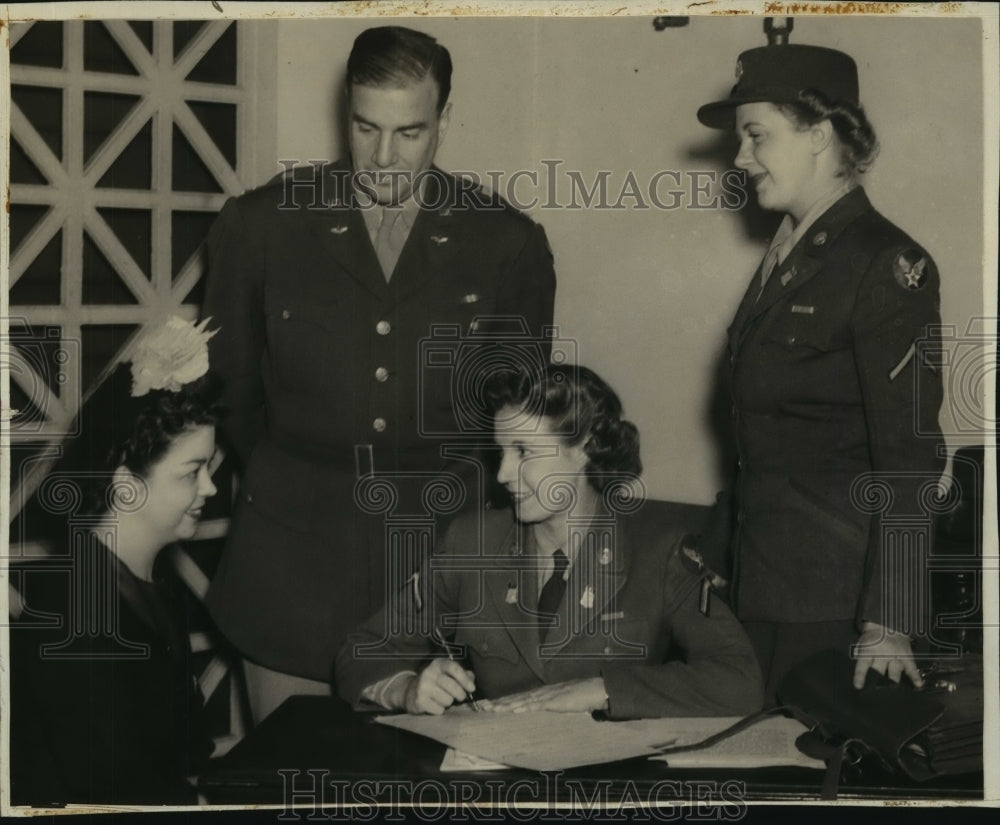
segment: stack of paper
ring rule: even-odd
[[[493,763],[537,770],[559,770],[641,756],[663,759],[672,767],[716,766],[721,767],[756,767],[786,765],[822,768],[824,763],[801,754],[795,746],[795,739],[807,729],[797,721],[781,717],[768,718],[710,748],[661,756],[660,747],[696,743],[734,724],[739,718],[656,719],[615,722],[595,721],[589,713],[561,713],[545,711],[518,713],[474,713],[462,705],[441,715],[395,715],[378,717],[378,722],[433,738],[463,754],[452,754],[443,766],[451,770],[484,769],[482,761],[468,762],[473,757]]]

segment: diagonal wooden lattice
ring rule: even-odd
[[[48,207],[45,214],[10,253],[10,284],[12,288],[57,234],[61,237],[58,305],[10,305],[11,322],[39,328],[60,328],[63,347],[57,376],[40,376],[38,364],[22,358],[10,374],[44,418],[22,431],[15,415],[11,429],[12,437],[31,440],[53,440],[65,433],[88,389],[82,385],[79,357],[83,325],[126,325],[138,328],[171,313],[193,318],[198,307],[183,303],[203,273],[198,253],[183,261],[172,261],[171,221],[174,211],[215,213],[229,195],[245,189],[244,144],[249,138],[243,124],[248,72],[238,56],[236,85],[191,81],[187,77],[234,22],[226,21],[204,23],[175,57],[173,21],[152,23],[152,46],[150,50],[126,20],[85,24],[102,25],[135,70],[135,75],[86,70],[84,60],[84,21],[62,23],[62,68],[11,64],[11,84],[60,90],[62,98],[62,146],[59,158],[18,105],[12,101],[10,120],[11,138],[48,183],[11,185],[11,204]],[[94,92],[130,95],[138,100],[89,158],[85,156],[84,95]],[[90,239],[134,298],[128,305],[84,302],[84,237]],[[148,123],[152,134],[151,185],[145,190],[97,184]],[[149,277],[110,226],[101,209],[143,209],[150,213]],[[234,168],[190,107],[191,102],[234,104],[237,121],[237,162]],[[172,190],[175,130],[179,131],[218,184],[219,193]],[[10,32],[12,50],[34,23],[15,24]],[[132,338],[116,353],[109,353],[108,368],[127,353]]]
[[[81,403],[118,361],[126,357],[138,331],[172,313],[193,319],[199,308],[185,302],[203,274],[200,253],[184,251],[185,260],[173,260],[178,248],[173,235],[177,213],[214,215],[229,195],[242,193],[248,182],[254,132],[246,124],[253,119],[255,101],[252,81],[253,49],[245,49],[240,32],[236,32],[235,82],[200,82],[188,79],[222,37],[241,24],[225,21],[184,25],[189,38],[175,54],[176,25],[172,20],[143,24],[150,46],[127,21],[77,21],[60,23],[62,63],[58,68],[17,62],[14,49],[35,23],[13,24],[9,36],[11,86],[58,91],[61,98],[61,144],[55,152],[29,115],[12,98],[10,113],[10,139],[44,183],[13,183],[9,189],[9,204],[45,212],[10,251],[9,280],[11,290],[59,237],[58,303],[46,304],[11,303],[8,373],[38,414],[11,417],[10,436],[36,452],[13,484],[9,512],[12,518],[23,508],[59,453],[53,445],[68,433]],[[83,352],[83,328],[132,327],[136,330],[115,352],[113,346],[98,354],[106,360],[93,388],[84,387],[82,359],[96,354]],[[230,686],[230,733],[216,744],[227,748],[243,734],[238,677],[229,672],[229,661],[217,655],[198,679],[207,697],[222,683]],[[86,299],[86,258],[89,244],[109,264],[98,277],[118,279],[131,298],[128,303],[98,303]],[[114,186],[116,164],[146,129],[149,133],[149,186],[141,188]],[[174,166],[177,134],[212,178],[214,191],[177,191]],[[220,148],[191,105],[224,103],[235,110],[235,150]],[[89,69],[86,58],[87,26],[102,26],[100,37],[129,62],[131,74]],[[87,123],[87,96],[96,93],[132,102],[119,122],[99,124],[100,143],[95,149]],[[107,219],[108,210],[139,210],[149,217],[149,236],[140,244],[125,244]],[[183,580],[201,596],[205,588],[204,575],[187,555],[173,560]],[[198,539],[225,535],[227,518],[200,525]],[[58,348],[55,358],[29,357],[37,338]],[[38,555],[42,551],[28,536],[15,554]]]
[[[25,415],[11,409],[11,442],[38,446],[50,459],[28,462],[29,469],[12,480],[9,514],[12,518],[22,509],[58,454],[50,448],[68,434],[81,404],[118,362],[125,359],[141,329],[171,313],[194,319],[199,307],[185,301],[203,275],[200,250],[174,261],[174,217],[202,213],[208,221],[229,196],[246,190],[252,164],[256,94],[254,81],[255,41],[243,24],[226,21],[182,24],[164,20],[143,24],[147,42],[128,21],[73,21],[60,23],[62,60],[59,68],[18,62],[16,46],[35,23],[14,23],[10,29],[11,87],[57,90],[61,98],[61,145],[55,153],[26,112],[11,100],[10,137],[28,163],[33,165],[45,183],[15,183],[10,186],[11,206],[46,211],[10,251],[9,282],[11,290],[58,236],[58,304],[11,303],[8,373],[34,408]],[[96,248],[130,297],[127,304],[85,300],[85,255]],[[129,151],[140,132],[149,132],[149,186],[114,187],[116,162]],[[95,93],[135,102],[118,124],[102,123],[101,144],[94,149],[86,125],[86,97]],[[85,54],[86,26],[101,26],[100,35],[130,63],[130,74],[88,68]],[[179,135],[212,182],[208,192],[175,190],[174,145]],[[126,246],[106,220],[107,210],[141,210],[149,216],[149,236],[142,251]],[[235,144],[226,155],[191,107],[224,104],[235,112]],[[204,83],[201,62],[228,32],[235,42],[235,65],[229,77]],[[84,330],[110,330],[133,329],[132,334],[99,352],[83,352]],[[100,368],[92,386],[84,386],[84,357]],[[225,534],[225,522],[201,524],[205,535]],[[38,357],[38,339],[57,348],[53,358]],[[105,270],[99,277],[105,281],[113,277]]]

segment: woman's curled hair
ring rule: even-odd
[[[562,436],[567,444],[573,446],[583,443],[588,460],[585,470],[592,487],[600,493],[613,483],[630,480],[642,472],[639,445],[639,434],[635,425],[622,417],[623,410],[619,397],[607,383],[591,370],[583,366],[550,364],[542,370],[501,371],[491,377],[485,390],[490,410],[495,416],[507,407],[517,410],[519,415],[546,417],[553,432]]]
[[[107,511],[109,506],[108,495],[115,469],[123,466],[139,477],[145,477],[150,470],[166,453],[175,439],[192,428],[207,425],[216,426],[222,415],[221,398],[221,379],[212,372],[183,386],[179,391],[153,390],[139,397],[131,396],[132,378],[128,364],[121,364],[111,374],[84,404],[77,421],[77,434],[65,446],[63,456],[54,469],[53,476],[67,473],[80,484],[82,496],[80,513],[97,515]]]
[[[863,173],[870,168],[878,154],[879,146],[874,129],[861,106],[847,101],[832,101],[821,92],[810,89],[799,91],[798,102],[779,104],[779,108],[802,129],[829,119],[842,146],[844,163],[852,173]]]

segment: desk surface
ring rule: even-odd
[[[303,696],[291,698],[200,778],[200,788],[211,804],[287,804],[324,805],[392,803],[440,804],[441,800],[471,805],[585,803],[615,803],[624,799],[649,804],[675,802],[736,804],[751,800],[803,800],[820,798],[823,772],[803,768],[717,769],[677,769],[643,757],[560,772],[541,773],[518,769],[443,774],[439,768],[446,748],[435,741],[374,722],[374,716],[355,712],[339,699]],[[842,776],[840,799],[982,799],[982,775],[941,777],[926,783],[912,783],[865,763],[864,774]]]

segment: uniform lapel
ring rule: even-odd
[[[544,671],[539,656],[539,637],[533,611],[537,600],[537,578],[529,566],[532,560],[533,547],[529,546],[530,532],[522,525],[515,525],[495,550],[499,567],[510,572],[486,577],[487,598],[492,602],[496,615],[520,653],[523,659],[539,679],[544,679]],[[517,592],[511,596],[511,585]]]
[[[572,538],[580,541],[581,545],[571,568],[565,595],[558,614],[559,622],[548,634],[543,652],[546,656],[555,655],[574,639],[592,625],[614,602],[615,597],[627,581],[626,569],[625,544],[620,535],[620,520],[597,517],[585,531]]]
[[[398,301],[402,301],[421,291],[429,280],[451,270],[451,263],[456,257],[459,244],[456,236],[457,224],[454,215],[454,188],[451,181],[441,170],[434,168],[425,180],[420,201],[431,208],[419,209],[403,248],[391,281]]]
[[[760,293],[759,285],[762,267],[761,263],[755,272],[739,306],[732,322],[728,330],[730,348],[734,353],[738,349],[746,323],[752,311]]]
[[[365,289],[382,299],[388,298],[388,289],[351,182],[351,174],[349,168],[339,164],[326,170],[323,193],[328,199],[323,208],[315,204],[301,207],[309,220],[309,227],[326,258],[334,266],[344,271]]]
[[[744,322],[745,326],[764,313],[776,303],[794,293],[812,278],[821,268],[821,258],[807,254],[802,247],[812,233],[808,233],[793,249],[782,263],[775,267],[759,299],[752,304]]]
[[[737,352],[754,322],[776,304],[798,291],[822,269],[825,258],[838,235],[863,212],[872,209],[862,187],[856,187],[841,198],[813,223],[781,264],[774,268],[758,300],[760,273],[758,269],[729,330],[730,348],[733,353]]]
[[[360,210],[342,208],[316,214],[313,227],[319,242],[333,264],[347,273],[364,288],[382,299],[387,295],[388,289]]]

